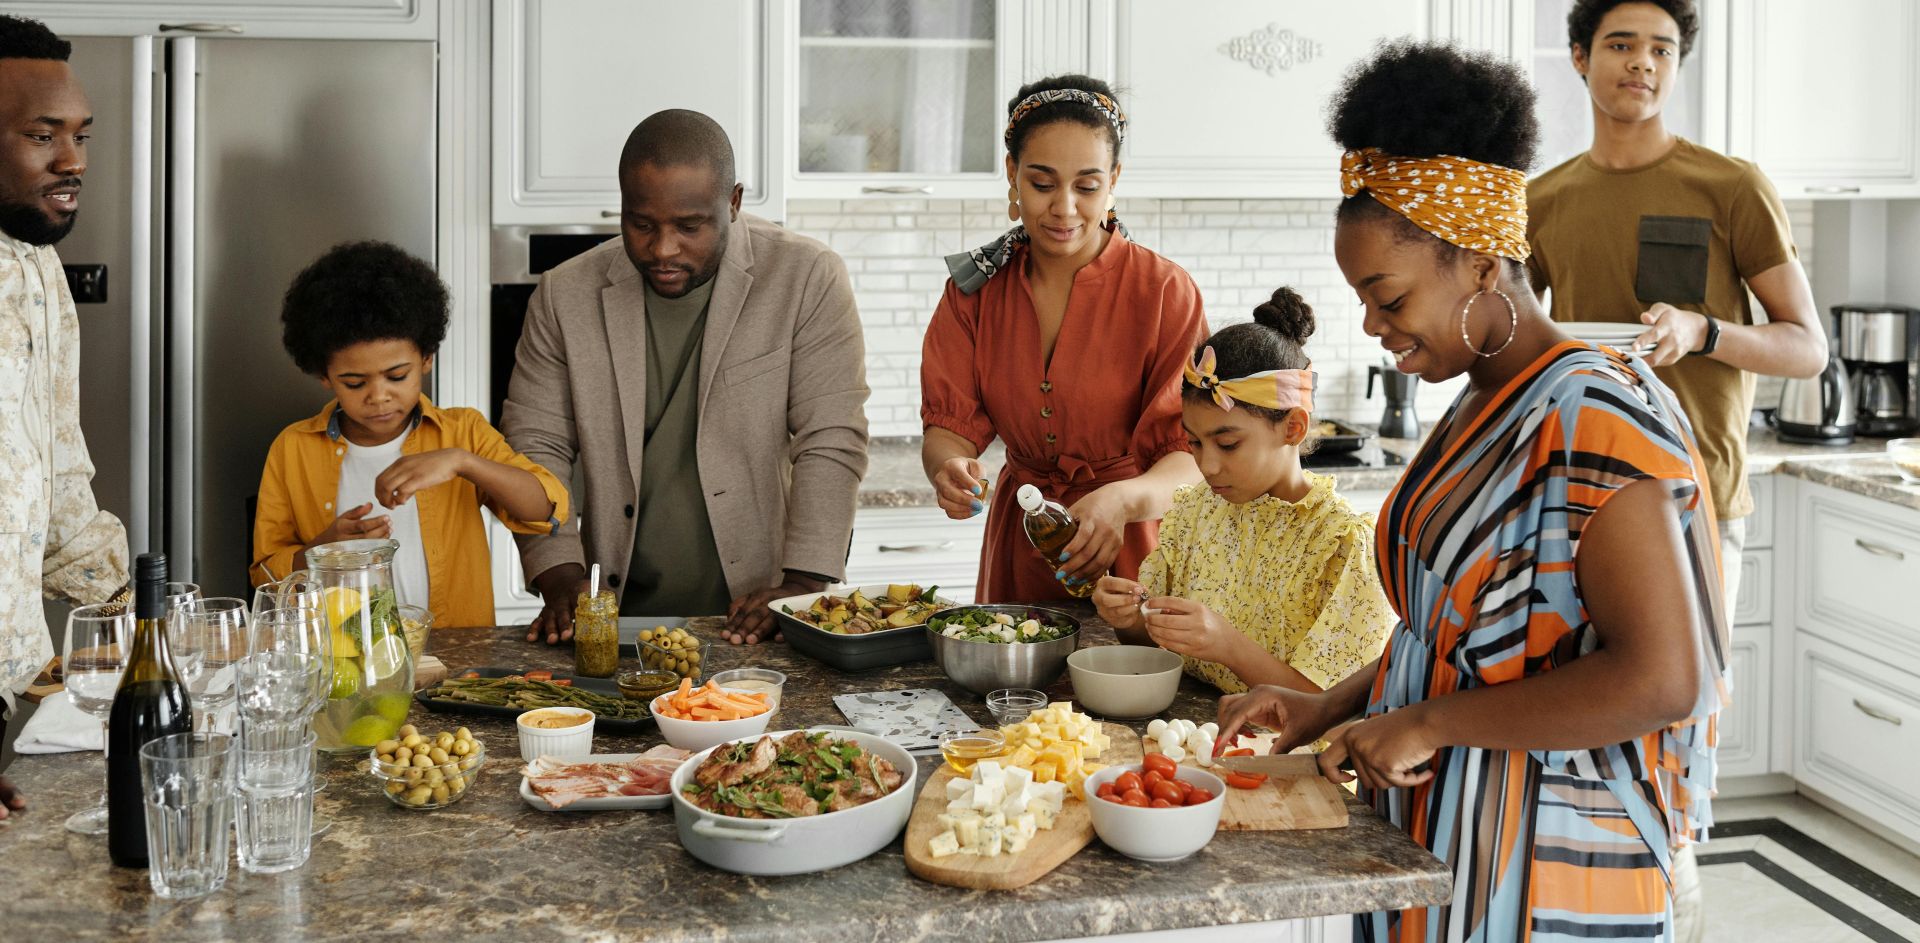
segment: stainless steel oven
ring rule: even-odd
[[[505,226],[493,228],[491,243],[491,270],[490,335],[492,352],[489,365],[491,396],[489,418],[497,427],[511,376],[528,304],[541,274],[617,235],[619,229],[613,225],[555,225],[551,226]]]

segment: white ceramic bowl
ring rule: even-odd
[[[686,720],[665,716],[660,709],[663,701],[673,696],[674,691],[654,698],[650,708],[661,733],[670,745],[682,750],[701,751],[729,741],[756,736],[766,731],[774,712],[771,708],[751,717],[724,721]],[[722,690],[737,690],[741,693],[761,693],[723,687]]]
[[[1110,782],[1128,771],[1144,772],[1140,764],[1125,766],[1112,766],[1097,772],[1086,780],[1087,803],[1096,834],[1109,847],[1133,858],[1155,862],[1171,862],[1189,857],[1209,843],[1217,830],[1224,805],[1226,785],[1220,777],[1200,769],[1180,767],[1177,772],[1179,778],[1213,793],[1214,799],[1198,805],[1169,808],[1138,808],[1097,797],[1095,793],[1103,783]]]
[[[516,727],[519,736],[520,752],[523,761],[530,762],[542,756],[566,759],[584,758],[592,754],[592,743],[595,715],[584,708],[572,707],[549,707],[524,712],[516,718]],[[529,721],[543,715],[586,716],[586,722],[563,728],[543,728],[531,726]]]
[[[1174,699],[1182,673],[1182,658],[1178,655],[1154,646],[1117,645],[1081,648],[1066,659],[1076,701],[1093,714],[1109,718],[1136,719],[1153,716],[1167,709]]]
[[[866,858],[888,845],[904,829],[919,791],[916,760],[901,747],[879,736],[855,731],[834,729],[827,732],[835,739],[851,741],[895,765],[906,777],[894,792],[866,804],[826,814],[788,819],[745,819],[719,815],[693,805],[682,792],[708,754],[696,754],[676,770],[670,782],[679,841],[692,856],[716,868],[751,875],[783,875],[823,871]],[[783,731],[769,734],[778,741],[794,731]]]

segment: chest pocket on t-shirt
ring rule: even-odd
[[[1712,221],[1703,217],[1644,216],[1640,218],[1635,294],[1640,301],[1648,303],[1697,304],[1706,301]]]

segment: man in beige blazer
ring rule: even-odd
[[[863,337],[844,262],[823,244],[739,211],[742,189],[735,179],[732,150],[723,129],[705,115],[675,109],[654,114],[634,129],[621,156],[622,235],[546,273],[531,299],[501,422],[509,443],[565,481],[584,482],[577,519],[552,535],[518,538],[523,564],[546,603],[528,635],[553,644],[571,637],[573,611],[590,563],[600,564],[605,587],[619,594],[624,615],[681,616],[728,614],[728,639],[750,643],[775,636],[768,600],[816,590],[844,576],[858,484],[867,468]]]

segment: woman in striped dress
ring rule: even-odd
[[[1223,739],[1248,722],[1282,730],[1282,748],[1327,736],[1321,769],[1334,780],[1360,779],[1362,797],[1450,866],[1453,895],[1446,905],[1357,917],[1360,939],[1409,941],[1670,940],[1672,850],[1705,837],[1713,771],[1714,716],[1726,700],[1726,648],[1715,527],[1691,432],[1673,397],[1642,360],[1570,340],[1550,323],[1526,285],[1524,175],[1534,151],[1532,92],[1513,65],[1437,45],[1397,44],[1351,74],[1335,103],[1331,131],[1345,149],[1335,255],[1366,309],[1364,325],[1405,371],[1435,382],[1465,375],[1465,390],[1429,436],[1381,513],[1377,549],[1384,588],[1401,620],[1376,666],[1319,695],[1266,687],[1222,701]]]

